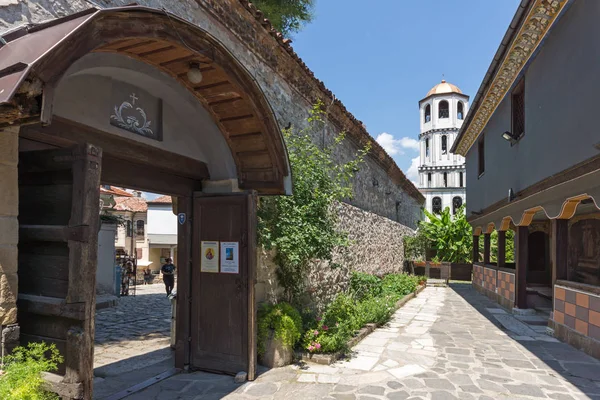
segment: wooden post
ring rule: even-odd
[[[556,280],[568,280],[568,264],[567,266],[569,240],[568,233],[568,219],[552,219],[552,251],[553,273],[553,285]]]
[[[486,264],[490,264],[491,260],[490,261],[491,243],[491,234],[489,233],[485,233],[484,236],[484,250],[483,263]]]
[[[523,309],[527,309],[527,296],[526,292],[527,280],[528,246],[528,240],[529,232],[527,226],[517,226],[516,235],[516,254],[515,258],[516,266],[516,307]]]
[[[176,262],[177,270],[177,290],[176,321],[175,368],[184,369],[190,362],[190,343],[188,339],[190,336],[190,320],[191,288],[192,281],[191,270],[192,230],[193,209],[192,208],[192,199],[190,193],[190,197],[177,197],[177,213],[185,213],[186,218],[184,222],[179,221],[178,226],[178,256]]]
[[[473,247],[472,251],[473,251],[472,259],[473,263],[479,262],[479,237],[478,235],[474,235],[473,238]]]
[[[503,268],[504,268],[506,264],[505,259],[506,261],[506,231],[498,231],[498,245],[497,252],[498,250],[497,259],[497,266]]]

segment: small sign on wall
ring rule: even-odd
[[[218,273],[219,271],[219,241],[201,241],[201,272]]]
[[[123,82],[114,80],[112,84],[110,119],[110,125],[155,140],[162,141],[162,101],[142,89]]]
[[[239,242],[221,242],[221,264],[220,273],[226,273],[239,274]]]

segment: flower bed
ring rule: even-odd
[[[375,276],[361,273],[354,273],[351,279],[350,290],[337,296],[335,300],[329,305],[322,315],[317,317],[309,324],[302,341],[302,359],[320,363],[329,364],[338,358],[377,327],[387,322],[395,311],[414,296],[415,292],[424,286],[425,277],[400,274],[387,275],[382,279]]]

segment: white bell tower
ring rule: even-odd
[[[426,199],[425,208],[432,213],[437,213],[449,206],[452,214],[465,203],[466,191],[466,174],[464,157],[449,152],[468,111],[469,105],[469,96],[466,95],[456,86],[443,80],[433,87],[419,103],[420,117],[420,157],[418,186]]]

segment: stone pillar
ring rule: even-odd
[[[553,277],[552,279],[553,285],[556,280],[568,280],[568,264],[567,266],[569,240],[568,233],[568,219],[551,219],[552,227],[552,232],[551,257],[553,268]]]
[[[497,252],[498,250],[497,259],[497,266],[500,267],[504,268],[506,264],[506,231],[498,231],[498,245]]]
[[[477,235],[473,235],[473,247],[472,249],[473,253],[472,255],[473,263],[478,262],[479,262],[479,236]]]
[[[490,258],[491,246],[491,234],[489,233],[485,233],[484,236],[484,250],[483,263],[486,264],[490,264],[491,260]]]
[[[16,303],[18,290],[17,262],[18,254],[17,246],[18,242],[18,173],[17,167],[18,161],[18,127],[0,129],[0,323],[2,342],[5,347],[5,351],[9,352],[18,342],[17,309]]]
[[[516,307],[520,309],[527,309],[527,295],[526,291],[527,281],[528,247],[528,240],[529,232],[527,226],[516,226],[516,252],[515,256],[516,268],[516,300],[515,298]]]

